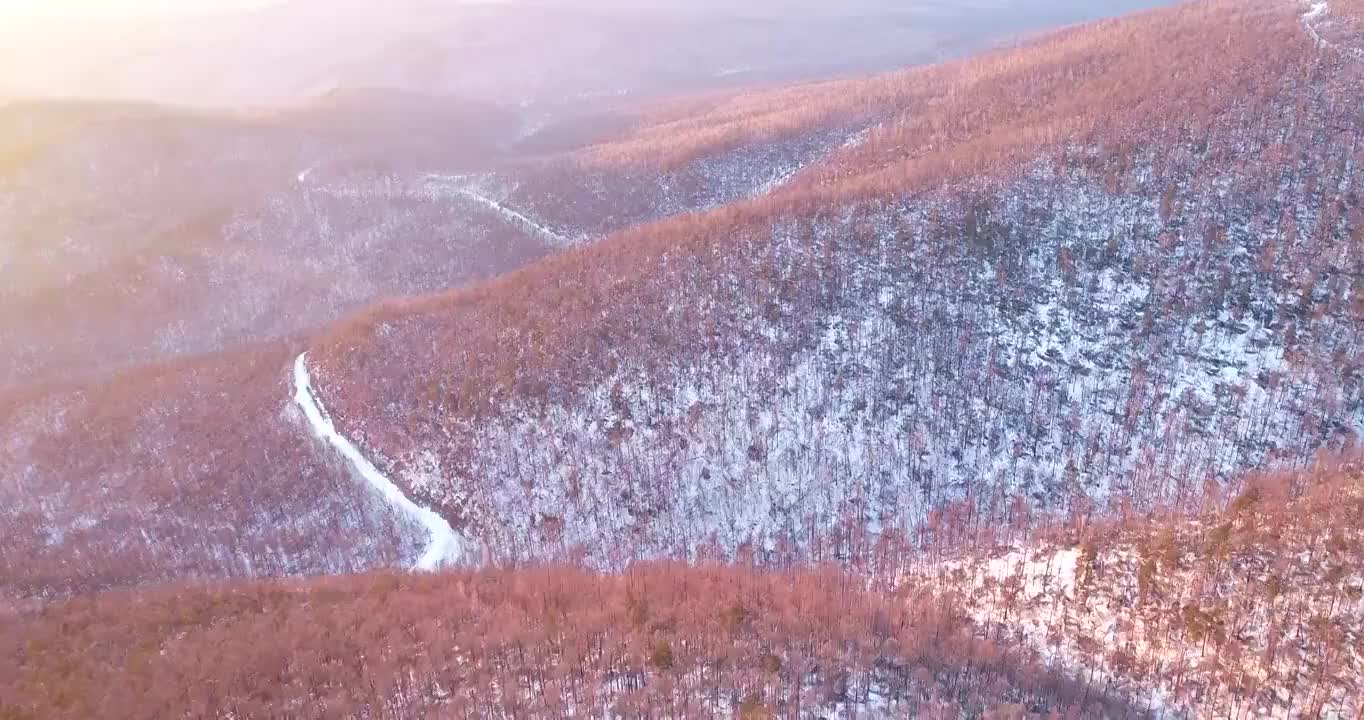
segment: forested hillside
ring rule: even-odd
[[[1364,468],[1357,459],[1325,459],[1303,474],[1266,474],[1243,478],[1225,491],[1209,486],[1188,513],[1126,514],[1084,526],[1046,529],[1021,542],[1016,532],[991,533],[990,540],[909,565],[910,582],[928,581],[980,624],[985,636],[1000,642],[1009,637],[1074,670],[1081,679],[1113,689],[1144,709],[1202,717],[1360,717],[1364,710],[1364,662],[1361,656],[1364,537],[1360,531],[1364,502]]]
[[[177,579],[344,572],[407,564],[422,552],[416,536],[314,439],[291,399],[290,368],[306,334],[379,297],[469,284],[588,239],[596,229],[630,224],[625,218],[603,217],[597,226],[576,225],[500,194],[506,178],[534,177],[563,159],[518,160],[477,145],[477,118],[449,119],[458,109],[388,92],[337,93],[304,110],[245,119],[186,114],[154,107],[44,103],[0,109],[26,153],[0,181],[0,232],[20,241],[0,246],[0,341],[0,522],[12,541],[0,550],[0,595],[50,597]],[[699,161],[714,173],[735,175],[733,196],[759,193],[770,172],[797,162],[805,145],[775,142],[737,153],[716,149]],[[603,168],[604,186],[655,187],[667,169]],[[717,200],[705,192],[679,197],[673,205],[648,204],[649,217],[684,212]],[[410,136],[425,123],[444,124],[449,135]],[[381,100],[390,112],[370,112]]]
[[[869,76],[795,84],[555,106],[499,105],[390,87],[344,87],[290,109],[235,113],[109,103],[43,102],[0,106],[0,720],[103,717],[813,718],[969,717],[1364,718],[1364,468],[1364,0],[1201,0],[1047,33],[976,57]]]
[[[0,476],[7,480],[0,487],[0,605],[180,580],[352,572],[409,564],[427,540],[411,520],[362,488],[340,460],[320,451],[289,399],[292,389],[288,373],[296,347],[279,342],[204,360],[186,361],[121,373],[108,382],[0,396]]]
[[[135,718],[192,716],[295,717],[691,717],[884,716],[957,717],[962,710],[1009,718],[1030,707],[1124,715],[1132,708],[1040,665],[1035,654],[978,637],[966,620],[925,592],[868,593],[859,578],[831,570],[772,572],[743,567],[648,564],[616,577],[557,567],[424,577],[382,575],[299,583],[268,583],[158,591],[72,602],[36,617],[0,618],[0,713],[5,717]]]
[[[1069,30],[1019,50],[842,85],[810,111],[790,99],[795,123],[826,121],[840,101],[898,117],[769,196],[620,233],[482,285],[442,296],[390,303],[341,326],[310,354],[319,391],[344,430],[403,485],[507,559],[581,554],[600,566],[617,567],[632,557],[690,556],[711,540],[727,550],[795,544],[848,515],[873,528],[912,528],[945,502],[968,497],[986,513],[1000,513],[1017,497],[1042,508],[1082,512],[1184,505],[1207,483],[1225,484],[1252,467],[1301,467],[1319,448],[1350,446],[1364,428],[1360,358],[1364,295],[1359,196],[1360,66],[1344,46],[1309,33],[1348,36],[1347,13],[1323,25],[1292,3],[1199,3]]]
[[[418,575],[378,575],[167,588],[78,599],[41,610],[0,610],[0,715],[7,718],[237,716],[264,717],[739,717],[1359,717],[1362,474],[1357,463],[1323,460],[1312,473],[1245,478],[1231,494],[1208,491],[1195,511],[1093,521],[1017,508],[1000,524],[963,503],[951,505],[911,536],[851,534],[838,546],[842,570],[827,565],[780,569],[746,554],[731,564],[706,556],[691,564],[650,561],[607,576],[559,565]]]

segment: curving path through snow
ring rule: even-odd
[[[486,197],[468,188],[462,188],[455,191],[460,195],[468,199],[485,206],[500,214],[510,222],[540,236],[551,244],[562,248],[566,248],[573,244],[573,240],[564,236],[537,222],[525,215],[496,201]]]
[[[341,435],[314,392],[304,353],[296,359],[293,372],[295,389],[294,401],[303,411],[314,434],[337,450],[368,483],[392,506],[421,523],[429,531],[431,539],[426,551],[414,564],[414,570],[431,571],[461,562],[467,555],[466,543],[442,516],[428,508],[418,505],[405,495],[403,491],[366,458],[348,439]]]

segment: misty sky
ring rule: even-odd
[[[274,0],[0,0],[0,22],[14,18],[58,18],[62,19],[83,18],[99,19],[118,18],[122,19],[156,16],[197,14],[256,7],[269,4]]]
[[[0,0],[0,102],[37,98],[111,99],[218,108],[273,108],[302,103],[344,88],[387,88],[513,106],[573,103],[592,98],[691,92],[723,85],[778,83],[879,71],[954,57],[1042,29],[1171,2],[1167,0],[535,0],[522,3],[511,0]]]

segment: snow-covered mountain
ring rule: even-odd
[[[402,510],[391,517],[350,463],[313,439],[303,413],[290,402],[299,339],[377,300],[475,283],[631,222],[626,215],[590,220],[585,212],[559,213],[548,190],[585,176],[567,148],[649,115],[647,108],[624,109],[604,130],[571,129],[527,152],[507,140],[521,131],[492,108],[372,89],[331,95],[305,110],[248,117],[132,105],[32,103],[3,110],[15,151],[1,196],[0,417],[6,452],[0,454],[0,520],[16,539],[3,554],[7,592],[40,596],[201,576],[308,574],[414,563],[427,542]],[[661,202],[641,189],[643,216],[652,219],[769,191],[770,179],[814,152],[810,143],[775,141],[740,150],[704,149],[697,164],[728,183]],[[599,165],[589,172],[603,196],[622,186],[649,188],[689,172]]]
[[[1360,717],[1360,437],[1364,435],[1364,1],[1206,0],[1061,30],[972,58],[883,74],[657,98],[583,98],[547,109],[361,82],[291,109],[238,113],[110,103],[26,103],[0,108],[0,606],[0,718],[113,716],[796,717]],[[873,1],[798,14],[833,28]],[[662,2],[638,12],[691,20],[709,14]],[[553,2],[538,9],[546,22],[584,11]],[[915,12],[989,11],[986,1]]]
[[[989,511],[1020,497],[1040,507],[1085,512],[1130,504],[1146,509],[1183,502],[1206,483],[1227,484],[1257,466],[1300,467],[1320,448],[1350,446],[1364,430],[1359,346],[1362,344],[1357,148],[1336,150],[1359,136],[1359,71],[1349,56],[1314,42],[1295,7],[1267,2],[1192,6],[1074,30],[1025,48],[972,61],[835,87],[886,115],[910,97],[899,118],[810,168],[776,194],[623,232],[473,289],[377,309],[353,320],[315,346],[317,386],[344,432],[393,476],[508,559],[579,553],[608,568],[636,557],[691,556],[712,542],[728,552],[801,543],[850,516],[872,528],[912,529],[946,501],[968,497]],[[1225,40],[1216,48],[1190,39],[1213,31]],[[838,95],[809,97],[811,103],[838,104]],[[828,118],[796,107],[793,117]]]

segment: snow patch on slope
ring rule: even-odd
[[[1050,549],[1017,548],[985,561],[949,561],[934,570],[947,576],[965,579],[970,592],[963,599],[966,611],[977,624],[988,630],[1007,632],[1037,651],[1046,661],[1077,675],[1098,671],[1110,676],[1111,684],[1113,670],[1105,663],[1095,666],[1092,658],[1073,643],[1057,644],[1058,628],[1078,626],[1077,615],[1083,615],[1087,631],[1113,648],[1128,639],[1120,633],[1122,611],[1109,605],[1100,598],[1083,599],[1077,588],[1077,577],[1083,560],[1077,547]],[[1169,688],[1157,684],[1144,690],[1142,699],[1151,711],[1179,714],[1180,709]],[[1170,663],[1183,658],[1181,649],[1168,652]]]
[[[1322,34],[1322,26],[1330,22],[1330,11],[1328,2],[1324,0],[1301,0],[1305,4],[1309,4],[1308,8],[1300,17],[1304,28],[1319,47],[1341,51],[1357,59],[1364,59],[1364,50],[1359,48],[1343,47],[1338,43],[1327,40]]]
[[[1319,45],[1331,47],[1331,43],[1323,39],[1316,27],[1316,22],[1328,12],[1328,3],[1320,0],[1311,2],[1310,8],[1301,16],[1304,27]]]
[[[959,588],[959,606],[989,635],[1016,638],[1038,652],[1046,662],[1109,687],[1130,688],[1141,702],[1160,717],[1218,718],[1243,716],[1264,718],[1345,717],[1356,702],[1342,689],[1308,690],[1322,680],[1310,662],[1299,665],[1293,654],[1309,651],[1301,625],[1280,635],[1281,649],[1266,653],[1275,623],[1295,624],[1291,618],[1310,617],[1351,635],[1360,615],[1353,605],[1320,590],[1331,584],[1322,579],[1334,564],[1314,552],[1283,553],[1275,563],[1264,557],[1234,555],[1229,561],[1243,565],[1237,570],[1256,578],[1249,582],[1267,587],[1270,574],[1287,577],[1277,601],[1247,610],[1230,599],[1227,606],[1241,613],[1230,625],[1242,652],[1213,658],[1213,652],[1186,637],[1175,638],[1164,624],[1173,608],[1203,609],[1207,603],[1197,595],[1203,585],[1216,582],[1197,557],[1181,554],[1178,568],[1162,563],[1152,582],[1162,586],[1145,597],[1139,579],[1143,557],[1139,546],[1121,542],[1098,552],[1090,561],[1075,547],[1007,547],[989,557],[977,557],[932,564],[924,570],[910,570],[917,579]],[[1264,691],[1224,701],[1195,692],[1196,685],[1221,666]],[[1340,582],[1341,587],[1358,589],[1364,580],[1355,572]],[[1132,663],[1139,659],[1157,670],[1134,677]],[[1342,673],[1350,674],[1357,661],[1341,660]],[[1206,532],[1196,524],[1190,524],[1185,532]],[[1204,588],[1205,597],[1218,595]]]
[[[751,196],[758,197],[770,194],[789,185],[794,178],[807,168],[825,162],[837,152],[857,147],[863,143],[870,134],[871,128],[865,128],[852,134],[840,145],[836,146],[829,150],[815,155],[807,159],[800,159],[794,164],[781,170],[769,180],[755,188]]]
[[[430,532],[431,541],[426,551],[414,564],[414,570],[431,571],[460,562],[469,556],[465,539],[455,532],[448,522],[434,511],[418,505],[405,495],[400,488],[375,467],[351,442],[340,433],[313,390],[305,353],[298,356],[294,365],[295,403],[302,409],[314,434],[337,450],[371,486],[390,504],[418,521]]]

